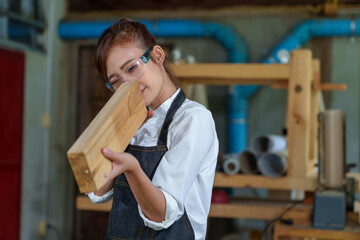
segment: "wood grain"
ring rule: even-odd
[[[80,192],[89,192],[97,190],[102,184],[111,170],[111,163],[101,153],[101,148],[106,147],[117,152],[123,152],[136,132],[147,116],[147,111],[138,84],[129,82],[124,84],[118,89],[72,146],[67,153],[69,161],[79,188]]]
[[[308,168],[310,148],[309,146],[310,140],[310,127],[313,123],[311,120],[311,94],[312,66],[312,54],[310,50],[297,50],[291,52],[291,66],[288,90],[288,109],[287,113],[288,115],[288,167],[287,176],[294,178],[303,178],[308,176]]]

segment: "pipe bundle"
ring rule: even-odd
[[[287,146],[287,142],[285,137],[277,135],[263,135],[259,136],[252,141],[251,148],[253,150],[248,150],[244,151],[239,154],[232,154],[226,155],[224,160],[223,167],[225,173],[231,175],[239,173],[240,171],[245,174],[256,174],[260,173],[266,176],[271,177],[279,177],[283,176],[287,169],[287,162],[286,158],[287,154],[286,150]]]

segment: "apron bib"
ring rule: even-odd
[[[171,225],[169,228],[157,231],[151,228],[145,226],[143,221],[138,212],[138,205],[124,174],[122,174],[114,179],[114,192],[113,203],[108,222],[105,239],[115,240],[124,239],[156,239],[158,240],[195,239],[193,230],[185,210],[183,216]],[[148,147],[129,145],[125,151],[132,154],[139,162],[143,170],[149,178],[151,180],[163,156],[167,150],[167,138],[168,128],[176,111],[182,104],[186,98],[184,93],[180,90],[179,94],[175,98],[168,111],[158,139],[157,146]]]

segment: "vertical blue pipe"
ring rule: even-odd
[[[238,153],[237,151],[243,151],[240,149],[246,149],[247,143],[247,122],[246,124],[247,119],[248,99],[242,95],[241,91],[245,89],[237,86],[231,86],[230,89],[229,100],[228,104],[229,106],[229,110],[228,115],[229,113],[228,128],[228,146],[229,152]]]

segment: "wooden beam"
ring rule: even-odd
[[[317,90],[326,91],[346,91],[347,89],[347,85],[345,84],[329,83],[318,83],[320,84],[313,87],[313,88]]]
[[[317,174],[312,175],[314,176],[303,178],[284,177],[274,178],[268,177],[261,175],[249,175],[243,174],[229,175],[222,173],[216,173],[214,181],[214,187],[224,187],[247,188],[261,188],[281,190],[299,190],[314,191],[318,188],[317,178]],[[345,178],[353,178],[355,182],[354,183],[354,190],[356,193],[360,192],[360,173],[347,173]]]
[[[360,226],[347,226],[342,230],[334,230],[316,229],[309,226],[292,226],[276,223],[274,229],[274,240],[279,240],[283,237],[290,237],[313,238],[318,239],[337,240],[341,239],[342,240],[356,240],[360,239]]]
[[[311,93],[310,116],[310,130],[309,153],[309,159],[308,172],[315,171],[315,165],[317,161],[318,157],[318,124],[319,102],[319,94],[320,94],[319,90],[315,89],[311,89]],[[320,60],[316,59],[312,59],[312,69],[313,73],[312,84],[315,85],[319,85],[321,80],[320,65]]]
[[[312,88],[313,90],[322,91],[345,91],[347,90],[347,86],[346,84],[328,83],[320,83],[317,85],[312,84]],[[288,82],[281,81],[283,82],[276,83],[272,83],[271,86],[274,89],[287,89],[288,87]]]
[[[291,67],[288,91],[288,165],[287,176],[294,178],[303,178],[307,176],[309,156],[310,128],[311,124],[312,124],[310,111],[311,101],[311,91],[312,69],[312,55],[310,50],[295,50],[291,52]]]
[[[194,78],[196,77],[190,78],[180,78],[181,83],[198,83],[210,85],[232,85],[236,84],[247,85],[279,85],[283,86],[284,85],[286,80],[284,78],[283,80],[279,79],[256,79],[252,78],[248,79],[240,78],[221,78],[223,79],[217,78],[210,78],[212,77],[206,78]]]
[[[301,178],[292,178],[288,177],[272,178],[260,175],[247,175],[243,174],[231,175],[227,175],[223,173],[215,173],[214,187],[236,187],[240,188],[244,187],[255,188],[262,188],[284,190],[294,190],[292,189],[313,191],[317,188],[317,177]]]
[[[274,64],[270,65],[264,64],[227,64],[188,64],[172,65],[175,74],[182,82],[193,83],[204,83],[212,85],[248,84],[267,85],[276,84],[280,84],[288,81],[290,73],[290,68],[288,64]]]
[[[260,201],[256,199],[251,200],[243,200],[238,202],[223,204],[212,203],[209,214],[209,217],[230,218],[240,218],[251,219],[268,220],[272,220],[280,216],[286,209],[292,205],[291,201],[285,202],[278,202],[266,200]],[[286,213],[283,217],[293,219],[294,223],[299,224],[305,224],[310,225],[311,223],[312,205],[304,205],[300,204],[293,209]]]
[[[111,170],[111,163],[101,153],[101,148],[105,147],[118,152],[123,152],[136,132],[147,116],[147,111],[138,84],[129,82],[122,85],[114,94],[100,111],[90,124],[67,152],[68,158],[78,185],[80,192],[89,192],[97,190],[102,184]]]

